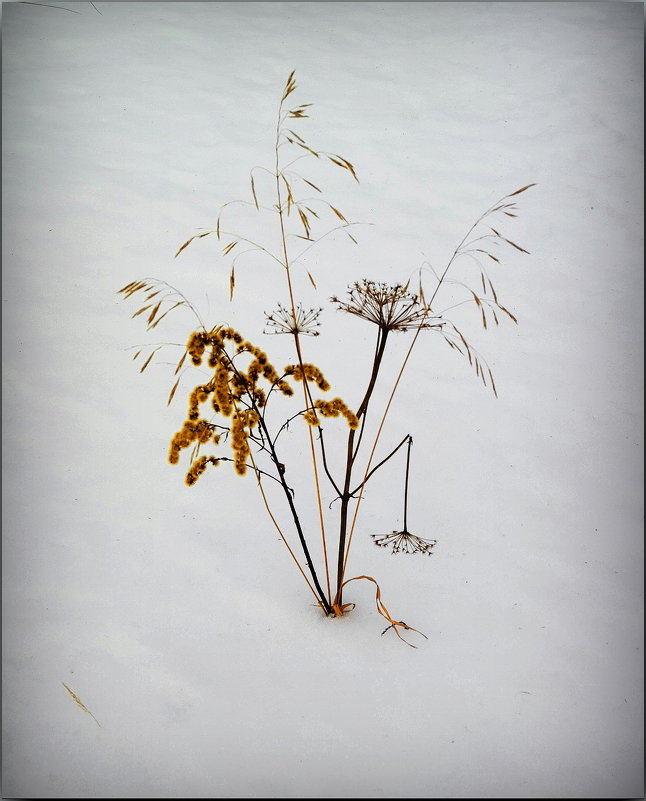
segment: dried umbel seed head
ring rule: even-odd
[[[371,535],[375,544],[381,547],[387,547],[392,546],[392,553],[424,553],[428,555],[432,555],[432,549],[438,540],[429,540],[423,539],[406,531],[394,531],[387,535]]]
[[[377,325],[384,331],[403,331],[420,328],[441,328],[444,322],[437,318],[430,317],[430,310],[417,295],[410,293],[406,286],[398,284],[391,286],[384,283],[363,279],[350,286],[346,300],[341,300],[335,296],[330,299],[340,310],[352,314]]]
[[[312,308],[307,311],[305,311],[300,303],[293,312],[279,304],[277,308],[272,314],[265,313],[267,320],[267,327],[264,333],[277,334],[299,334],[314,336],[318,336],[320,332],[316,330],[320,325],[318,318],[319,318],[322,308]]]

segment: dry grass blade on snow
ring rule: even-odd
[[[102,726],[97,719],[93,714],[83,703],[80,699],[71,689],[66,683],[62,682],[62,684],[76,704],[85,712],[89,714],[95,721],[100,728]]]

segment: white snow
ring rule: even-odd
[[[69,3],[59,8],[3,3],[3,581],[3,797],[366,797],[643,797],[642,363],[643,305],[643,4],[626,2],[503,3],[357,2]],[[330,236],[302,262],[318,283],[317,295],[301,271],[297,288],[305,305],[325,305],[321,337],[306,340],[306,359],[317,364],[351,406],[359,401],[375,334],[365,323],[332,311],[326,300],[360,277],[406,282],[425,261],[441,270],[471,223],[498,198],[533,181],[538,185],[519,196],[519,217],[499,225],[531,255],[509,249],[490,272],[501,299],[520,319],[484,332],[470,307],[455,316],[494,371],[500,398],[485,390],[464,360],[431,334],[417,345],[392,411],[380,453],[413,434],[410,530],[438,541],[433,557],[391,555],[368,537],[402,527],[403,451],[369,483],[352,547],[349,574],[375,576],[389,611],[429,637],[408,634],[417,651],[401,643],[374,609],[374,585],[354,581],[345,592],[357,609],[341,619],[324,619],[275,533],[250,475],[240,480],[226,464],[208,471],[192,489],[166,460],[168,443],[183,421],[189,378],[166,408],[177,347],[140,374],[131,347],[149,341],[184,342],[193,322],[181,309],[145,336],[136,298],[123,302],[116,289],[150,275],[168,281],[190,297],[210,324],[225,320],[265,347],[277,365],[294,360],[287,337],[262,337],[263,312],[287,301],[281,271],[254,256],[238,263],[235,301],[227,300],[230,263],[212,236],[195,242],[174,260],[178,246],[201,227],[211,228],[223,202],[250,197],[249,169],[272,161],[276,107],[289,71],[296,69],[297,101],[315,104],[297,129],[316,147],[343,155],[356,166],[361,183],[334,166],[308,173],[347,217],[374,225],[356,227],[357,247],[343,236]],[[306,515],[314,550],[320,551],[304,432],[296,420],[284,438],[292,452],[286,468]],[[398,334],[375,408],[383,408],[407,338]],[[74,703],[62,682],[74,691],[101,725]],[[230,224],[249,225],[236,210]]]

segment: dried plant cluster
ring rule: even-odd
[[[447,314],[458,305],[472,304],[484,329],[506,317],[516,323],[516,318],[500,301],[484,262],[500,265],[504,246],[528,253],[489,224],[496,217],[516,217],[517,197],[535,184],[524,186],[492,205],[470,227],[441,272],[433,270],[433,291],[423,287],[420,269],[417,291],[407,283],[390,285],[367,278],[356,280],[341,296],[328,299],[335,309],[374,326],[374,351],[364,360],[366,381],[361,400],[354,409],[340,397],[314,397],[332,388],[317,366],[304,360],[304,337],[319,335],[321,307],[304,308],[295,289],[304,278],[316,290],[315,278],[301,266],[301,257],[331,232],[339,232],[358,244],[350,229],[354,226],[295,165],[314,159],[342,169],[356,182],[360,181],[352,163],[340,155],[313,148],[291,127],[307,116],[311,104],[290,105],[296,85],[293,71],[286,82],[278,107],[272,168],[256,167],[250,172],[250,200],[224,203],[213,229],[194,234],[177,250],[176,257],[195,240],[211,236],[219,242],[222,256],[232,259],[228,280],[230,299],[234,298],[237,264],[243,255],[254,252],[273,264],[286,294],[266,317],[264,333],[291,337],[295,361],[279,369],[265,352],[228,325],[206,325],[191,302],[171,284],[151,278],[131,282],[119,291],[124,297],[143,296],[145,301],[133,316],[146,315],[147,330],[153,330],[173,309],[189,308],[198,324],[187,337],[167,403],[171,403],[186,373],[196,367],[207,374],[189,393],[186,420],[170,441],[169,462],[178,465],[183,450],[190,450],[185,481],[191,487],[209,467],[230,461],[239,476],[252,473],[266,511],[321,610],[328,616],[342,616],[355,606],[344,602],[343,591],[349,582],[362,579],[376,584],[376,608],[402,640],[402,630],[416,631],[402,621],[394,619],[383,604],[379,585],[371,576],[346,576],[348,558],[367,481],[406,445],[406,461],[403,506],[403,530],[372,536],[374,543],[395,553],[430,554],[436,542],[408,532],[407,514],[412,435],[378,458],[378,448],[394,398],[412,351],[421,335],[437,335],[467,360],[483,384],[497,393],[491,369]],[[302,420],[317,508],[299,508],[293,488],[289,486],[280,437],[297,418]],[[232,205],[272,218],[280,244],[278,252],[241,232],[225,230],[224,218]],[[408,346],[398,371],[384,373],[384,355],[393,334],[408,336]],[[334,468],[326,446],[329,418],[338,418],[334,425],[346,427],[339,455],[342,469]],[[458,262],[465,259],[477,266],[478,284],[474,287],[452,277]],[[452,284],[464,293],[462,299],[443,310],[438,304],[439,291]],[[163,345],[138,348],[134,358],[142,357],[142,373]],[[378,397],[381,403],[372,434],[366,426],[367,413]],[[280,500],[288,514],[289,530],[275,506]],[[322,556],[316,565],[311,552],[313,535]],[[327,509],[323,499],[326,490],[335,496]],[[329,511],[335,515],[334,528],[329,524]],[[284,403],[294,404],[286,414]],[[278,495],[267,490],[277,485]]]

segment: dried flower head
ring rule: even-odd
[[[383,547],[392,546],[392,554],[401,552],[410,554],[418,552],[431,555],[433,546],[436,544],[437,540],[426,540],[421,538],[406,531],[394,531],[387,535],[371,535],[376,545]]]
[[[314,382],[323,391],[329,391],[330,385],[325,378],[319,368],[312,364],[308,363],[304,363],[301,365],[287,365],[284,370],[285,374],[292,376],[295,380],[299,381],[303,380],[303,375],[306,380]]]
[[[278,304],[278,308],[270,314],[265,313],[267,320],[267,327],[263,333],[278,334],[284,333],[293,334],[301,334],[315,336],[319,336],[319,331],[315,330],[321,325],[318,319],[322,310],[321,308],[312,308],[307,311],[304,310],[301,304],[296,307],[295,312]]]
[[[206,469],[207,465],[210,463],[216,466],[218,465],[220,460],[212,456],[203,456],[193,463],[185,478],[185,482],[187,486],[193,486],[201,475]]]
[[[315,400],[314,407],[325,417],[337,417],[341,415],[345,417],[351,430],[359,427],[359,420],[355,413],[350,410],[341,398],[336,398],[331,401]],[[314,411],[310,410],[315,418],[316,415]],[[318,421],[309,424],[318,425]]]
[[[407,286],[399,284],[391,286],[384,283],[363,279],[350,286],[347,300],[343,301],[336,297],[329,299],[342,311],[353,314],[377,325],[384,331],[402,331],[419,328],[441,328],[444,322],[437,318],[429,317],[430,309],[422,302],[418,296],[408,291]]]

